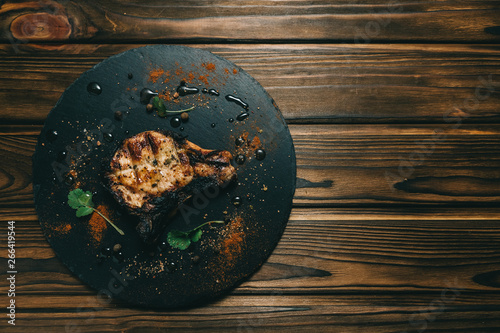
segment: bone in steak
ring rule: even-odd
[[[136,228],[142,240],[147,244],[154,244],[168,223],[169,215],[176,211],[177,207],[197,191],[201,191],[211,186],[222,186],[236,180],[236,173],[234,168],[231,164],[232,156],[228,151],[204,149],[172,132],[152,131],[146,131],[133,136],[123,141],[114,154],[108,166],[108,170],[105,175],[107,185],[114,197],[130,213],[139,217],[139,221]]]

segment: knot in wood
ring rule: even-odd
[[[22,15],[14,19],[11,24],[11,32],[13,37],[20,40],[28,40],[32,41],[39,40],[64,40],[69,38],[72,29],[67,17],[60,15],[55,15],[47,13],[32,13],[28,14]]]

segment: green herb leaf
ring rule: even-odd
[[[81,205],[79,201],[79,199],[80,195],[84,192],[80,189],[74,189],[76,190],[72,190],[68,195],[68,204],[71,208],[76,209],[78,209]]]
[[[92,201],[92,193],[88,191],[86,192],[85,192],[80,196],[79,201],[81,202],[82,206],[90,207],[94,207],[94,203]]]
[[[152,104],[154,108],[158,109],[162,106],[164,106],[164,104],[158,96],[154,96],[152,99]]]
[[[80,217],[92,214],[94,210],[93,209],[93,208],[82,206],[76,210],[76,216],[79,217]]]
[[[78,188],[71,191],[68,195],[68,204],[71,208],[76,209],[76,216],[79,217],[89,215],[94,212],[98,214],[110,224],[120,235],[124,235],[124,232],[114,224],[106,217],[100,212],[94,208],[94,204],[92,200],[92,193],[89,191],[84,191]]]
[[[154,96],[152,100],[153,107],[157,110],[158,115],[161,117],[166,117],[167,115],[166,110],[167,112],[166,107],[163,101],[157,96]]]
[[[168,233],[167,238],[168,243],[173,247],[178,249],[183,250],[187,249],[191,243],[191,240],[188,234],[188,233],[177,230],[173,230]]]
[[[68,196],[68,203],[72,209],[77,209],[83,206],[93,207],[94,205],[92,201],[92,194],[90,191],[84,192],[84,191],[80,189],[76,189],[72,191],[71,191]]]
[[[202,235],[202,231],[201,229],[197,229],[192,231],[189,233],[190,238],[192,242],[196,242],[200,240]]]
[[[158,116],[161,117],[165,117],[169,114],[175,114],[185,112],[189,112],[195,109],[195,106],[186,109],[178,110],[167,110],[166,106],[163,100],[158,97],[159,96],[154,96],[152,100],[152,104],[153,106],[157,111]]]
[[[202,224],[197,227],[186,232],[175,230],[170,231],[167,235],[167,240],[171,247],[182,250],[186,250],[192,242],[197,242],[201,239],[202,233],[201,228],[207,224],[212,223],[224,223],[224,221],[210,221]]]

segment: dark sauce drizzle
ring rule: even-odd
[[[185,96],[191,94],[195,94],[199,92],[199,89],[195,87],[188,87],[184,81],[181,81],[180,85],[179,86],[176,90],[179,95],[181,96]]]
[[[145,88],[141,90],[140,95],[140,102],[145,105],[149,103],[152,97],[153,97],[159,94],[152,91],[152,90],[148,88]]]
[[[248,109],[249,105],[240,98],[236,97],[232,95],[226,95],[225,98],[227,101],[236,103],[238,105],[244,108],[244,109]]]

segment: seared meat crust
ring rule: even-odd
[[[136,228],[143,241],[147,244],[153,244],[164,229],[168,222],[169,215],[175,213],[175,209],[196,191],[201,191],[208,187],[224,185],[236,179],[235,168],[231,165],[232,155],[227,151],[204,149],[172,132],[152,131],[146,131],[133,136],[123,141],[112,157],[105,175],[107,186],[114,197],[131,214],[139,217],[139,222]]]

